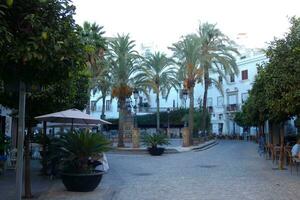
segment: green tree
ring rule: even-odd
[[[150,88],[156,95],[156,122],[157,126],[156,127],[158,132],[160,128],[160,118],[159,114],[160,110],[160,95],[161,93],[166,100],[172,87],[173,88],[177,89],[179,84],[177,77],[177,68],[173,64],[172,60],[168,58],[164,53],[158,52],[153,53],[146,57],[140,70],[136,76],[135,75],[136,82],[135,84],[142,88]]]
[[[2,91],[10,93],[2,102],[7,102],[13,106],[10,108],[18,108],[12,104],[17,105],[15,97],[10,103],[7,99],[13,96],[17,97],[16,93],[19,88],[15,87],[19,82],[31,93],[27,95],[27,106],[26,110],[27,114],[26,120],[27,122],[28,133],[25,144],[25,197],[31,197],[30,174],[30,166],[29,145],[30,139],[32,118],[36,112],[30,112],[38,107],[35,101],[37,97],[41,97],[41,92],[55,87],[60,87],[56,83],[70,79],[80,71],[84,71],[85,65],[83,55],[83,47],[77,32],[77,26],[73,18],[75,7],[71,5],[69,0],[59,0],[37,1],[26,0],[22,1],[8,1],[7,6],[2,6],[7,4],[2,0],[0,4],[1,9],[0,26],[0,80],[3,86]],[[78,84],[83,87],[85,84],[78,79]],[[20,107],[20,112],[25,108]],[[19,122],[24,120],[19,117]],[[37,91],[33,88],[41,88]],[[48,98],[43,100],[47,102]]]
[[[95,78],[95,81],[93,87],[93,94],[95,94],[97,92],[101,92],[101,96],[97,98],[96,102],[97,102],[102,99],[102,104],[101,119],[105,119],[105,112],[106,98],[111,90],[112,76],[111,71],[110,64],[108,59],[104,57],[103,59],[96,61],[98,62],[102,62],[102,63],[98,65],[102,65],[101,69]]]
[[[90,88],[88,92],[90,96],[91,89],[92,91],[96,88],[100,89],[99,88],[99,82],[105,80],[106,70],[104,66],[104,53],[107,48],[107,44],[106,39],[102,36],[105,32],[102,30],[104,26],[100,26],[95,23],[92,24],[88,22],[84,22],[83,27],[80,28],[80,34],[83,42],[85,46],[84,45],[85,54],[87,62],[86,62],[91,74],[91,79]],[[88,99],[87,108],[86,106],[87,113],[90,113],[90,99]]]
[[[267,57],[269,58],[269,62],[266,66],[266,75],[265,81],[268,83],[265,88],[267,99],[267,106],[269,109],[269,115],[271,120],[281,125],[280,132],[281,147],[279,168],[283,169],[284,157],[284,122],[294,116],[299,116],[300,112],[300,64],[300,19],[295,17],[291,19],[291,27],[284,39],[275,39],[270,45],[267,50]]]
[[[188,90],[190,102],[189,109],[189,134],[188,139],[189,137],[189,142],[188,146],[192,145],[192,140],[194,124],[194,90],[195,84],[202,81],[203,71],[200,67],[199,57],[200,47],[200,43],[198,37],[195,35],[186,35],[183,39],[176,43],[170,48],[173,52],[173,55],[176,60],[176,63],[180,66],[179,73],[179,80],[184,82],[184,88]]]
[[[130,39],[129,35],[116,35],[118,36],[110,41],[109,46],[109,55],[110,53],[109,59],[111,64],[112,82],[112,96],[118,98],[119,112],[119,125],[118,146],[123,148],[124,144],[123,138],[124,132],[124,120],[128,112],[126,106],[126,99],[130,97],[132,93],[132,90],[134,83],[133,81],[135,73],[137,72],[138,68],[139,61],[141,57],[139,56],[138,52],[134,50],[135,45],[134,41]]]
[[[200,49],[199,56],[201,68],[203,69],[204,95],[203,93],[203,112],[207,114],[207,98],[208,88],[210,84],[214,84],[222,93],[222,84],[218,80],[214,79],[209,75],[216,74],[222,77],[227,80],[226,75],[231,74],[238,74],[239,71],[236,62],[236,60],[233,54],[238,54],[237,49],[233,47],[234,43],[213,24],[205,23],[199,26],[198,36],[200,41]],[[205,118],[204,118],[202,127],[204,128],[206,123]]]

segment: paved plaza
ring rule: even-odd
[[[272,169],[276,167],[271,161],[259,156],[257,152],[257,145],[251,142],[237,141],[221,141],[219,144],[207,150],[172,154],[165,154],[160,157],[153,157],[146,154],[135,155],[117,154],[108,154],[110,169],[109,173],[105,175],[100,185],[94,192],[84,193],[66,192],[60,180],[51,181],[52,185],[48,191],[39,196],[39,199],[46,200],[61,200],[65,199],[72,200],[159,200],[259,200],[293,200],[300,199],[300,173],[291,175],[289,170],[280,171]]]
[[[121,200],[199,200],[232,200],[236,199],[247,200],[278,200],[300,199],[300,177],[295,174],[291,175],[289,170],[281,171],[271,169],[276,166],[257,154],[257,145],[253,143],[240,141],[221,141],[219,144],[205,151],[198,151],[174,154],[166,154],[161,157],[154,157],[147,155],[124,155],[112,154],[108,155],[111,170],[104,177],[100,186],[94,192],[88,193],[75,193],[65,192],[63,187],[59,182],[46,194],[40,197],[40,199],[62,199]]]

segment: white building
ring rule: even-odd
[[[223,86],[224,96],[213,86],[209,87],[208,93],[207,106],[211,114],[212,132],[218,134],[242,134],[243,130],[234,123],[233,118],[233,114],[240,109],[242,104],[248,97],[248,91],[251,90],[254,79],[257,72],[257,65],[267,61],[265,54],[255,50],[242,50],[242,56],[236,60],[240,71],[238,76],[228,76],[228,80],[222,80]],[[161,111],[166,111],[167,108],[174,109],[188,107],[189,103],[189,99],[185,102],[180,97],[180,91],[172,89],[167,100],[162,96],[160,101]],[[152,93],[149,100],[141,95],[137,101],[138,107],[138,114],[142,114],[151,113],[156,111],[156,102],[155,94]],[[111,97],[107,97],[105,111],[106,118],[118,118],[117,99],[111,99]],[[92,109],[92,115],[98,117],[101,115],[102,101],[95,102],[100,94],[91,95]],[[195,107],[198,107],[202,99],[204,90],[202,84],[197,84],[194,89]],[[132,95],[131,100],[131,105],[135,106],[135,101]],[[251,131],[253,135],[256,131],[253,127]],[[216,74],[214,78],[220,79]]]

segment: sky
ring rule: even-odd
[[[274,37],[282,37],[288,29],[289,25],[288,17],[296,16],[300,16],[300,0],[73,0],[73,4],[77,7],[75,19],[78,24],[82,25],[84,21],[95,22],[104,27],[106,37],[113,37],[120,33],[129,33],[132,39],[136,41],[137,46],[143,44],[147,46],[151,46],[154,50],[167,51],[167,47],[179,40],[181,36],[191,33],[196,33],[200,22],[216,23],[218,28],[232,39],[236,41],[239,45],[243,45],[249,48],[263,48],[267,46],[267,42],[272,41]],[[244,35],[241,40],[237,38],[240,32]]]

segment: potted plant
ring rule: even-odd
[[[71,133],[63,134],[60,137],[54,144],[56,147],[59,159],[61,162],[62,171],[61,175],[62,181],[68,191],[75,191],[84,192],[93,191],[99,184],[101,180],[104,173],[103,171],[95,170],[96,167],[95,164],[99,158],[105,151],[109,150],[110,142],[106,140],[103,136],[98,133],[91,133],[87,131],[76,131]]]
[[[164,134],[159,133],[157,134],[149,135],[145,135],[142,140],[144,145],[148,147],[148,151],[151,155],[156,156],[162,155],[164,152],[165,148],[161,147],[157,147],[163,145],[168,145],[169,143],[167,136]]]

